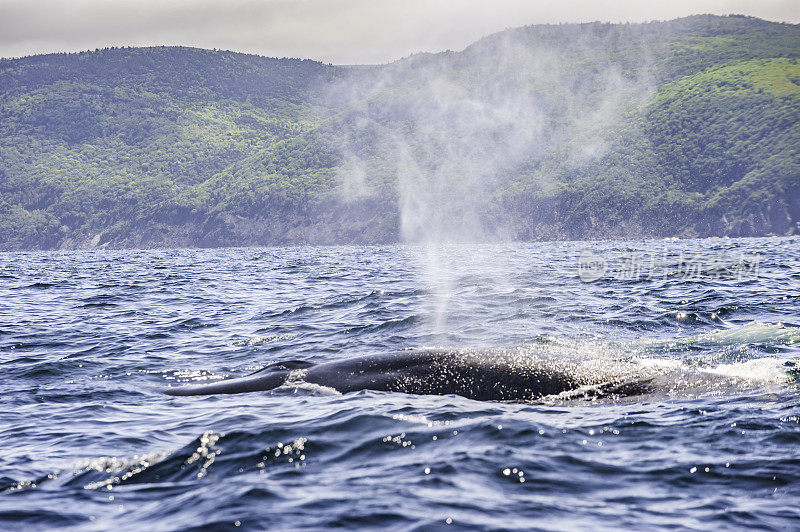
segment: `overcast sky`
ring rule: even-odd
[[[8,0],[0,0],[0,58],[60,51],[76,51],[111,46],[183,45],[207,48],[219,48],[279,57],[301,57],[336,63],[383,63],[421,51],[459,50],[482,36],[507,28],[531,24],[568,22],[665,20],[698,13],[747,14],[770,20],[800,23],[800,0],[425,0]]]

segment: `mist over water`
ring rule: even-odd
[[[381,184],[371,173],[381,173],[371,163],[376,151],[394,164],[388,174],[398,209],[401,241],[418,246],[422,278],[437,303],[429,325],[439,335],[460,324],[448,322],[448,307],[456,291],[452,279],[470,271],[495,284],[504,284],[497,262],[504,260],[502,254],[481,251],[480,244],[510,243],[518,232],[517,223],[507,215],[502,191],[517,181],[519,187],[543,191],[557,186],[546,165],[548,158],[568,161],[578,172],[582,164],[603,156],[624,115],[643,105],[653,93],[648,49],[640,43],[637,63],[623,63],[611,56],[598,57],[614,36],[600,36],[587,29],[579,30],[566,47],[526,38],[524,29],[484,39],[459,53],[414,56],[380,69],[377,75],[370,71],[349,78],[332,88],[332,98],[345,102],[339,146],[344,163],[338,173],[345,199],[360,199],[376,193]],[[453,245],[471,247],[465,262],[463,254],[453,253]],[[580,68],[580,58],[600,66],[588,72]],[[642,137],[629,127],[626,137]]]

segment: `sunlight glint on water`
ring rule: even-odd
[[[796,362],[800,356],[800,239],[771,239],[448,246],[442,280],[425,279],[424,249],[409,247],[60,252],[0,254],[0,350],[5,378],[0,410],[0,519],[40,529],[64,526],[99,530],[178,529],[209,526],[281,529],[336,526],[460,526],[517,528],[724,527],[792,527],[798,518],[800,432]],[[452,396],[417,396],[367,391],[340,395],[322,387],[294,384],[267,393],[173,398],[159,392],[166,385],[239,376],[278,360],[299,359],[320,362],[418,347],[532,349],[606,368],[617,366],[655,374],[656,392],[617,400],[561,397],[530,404],[483,403]],[[656,276],[622,279],[617,268],[632,253],[656,256]],[[578,276],[578,257],[588,249],[609,265],[597,280],[583,283]],[[708,262],[700,277],[688,278],[681,266],[689,255]],[[757,275],[741,277],[741,257],[760,257]]]

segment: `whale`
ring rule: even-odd
[[[225,380],[205,385],[169,387],[162,391],[170,396],[187,396],[267,391],[291,383],[312,383],[344,393],[365,390],[381,391],[420,395],[454,395],[481,401],[530,402],[544,397],[575,392],[584,397],[612,395],[627,396],[646,392],[648,379],[630,378],[572,359],[533,353],[525,350],[407,350],[384,354],[360,356],[317,364],[301,360],[278,361],[246,377]]]

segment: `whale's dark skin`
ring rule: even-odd
[[[457,395],[476,400],[524,402],[577,389],[583,386],[607,384],[616,394],[627,395],[639,392],[636,385],[629,389],[609,377],[583,370],[576,364],[550,357],[533,356],[517,351],[402,351],[391,354],[359,357],[315,365],[304,361],[277,362],[247,377],[223,381],[208,385],[168,388],[164,393],[175,396],[242,393],[271,390],[289,381],[299,380],[332,388],[342,393],[363,390],[388,391],[424,395]]]

